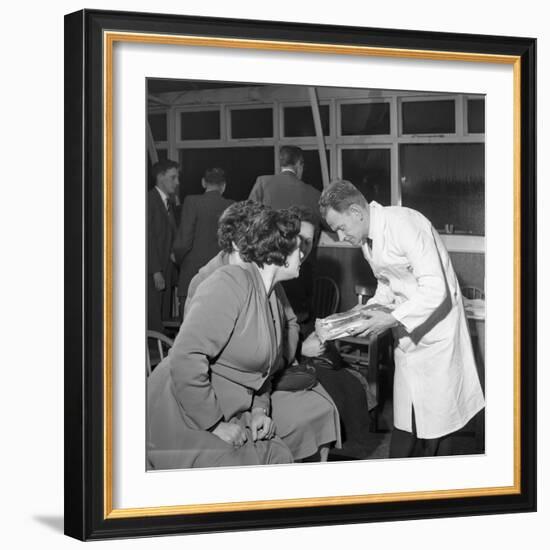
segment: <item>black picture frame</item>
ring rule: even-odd
[[[142,13],[84,10],[65,16],[65,534],[83,540],[321,525],[536,511],[536,329],[537,307],[536,268],[536,39],[527,38],[442,33],[211,18]],[[112,513],[105,458],[110,451],[104,430],[106,405],[112,398],[109,385],[105,383],[106,307],[106,289],[104,277],[106,226],[104,203],[104,31],[179,36],[191,36],[390,49],[407,51],[474,54],[511,56],[519,67],[520,115],[518,169],[519,226],[517,268],[519,290],[515,329],[519,334],[518,424],[520,469],[515,490],[510,493],[460,497],[320,505],[281,508],[157,515],[117,515]]]

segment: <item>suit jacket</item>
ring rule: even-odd
[[[276,209],[287,208],[294,205],[305,206],[311,209],[319,221],[320,217],[318,202],[320,197],[320,192],[312,186],[303,182],[291,171],[285,171],[275,175],[266,175],[258,177],[249,197],[251,199]]]
[[[401,430],[412,431],[411,408],[414,407],[417,433],[419,438],[437,438],[461,429],[484,405],[484,399],[475,363],[458,281],[446,249],[438,233],[423,215],[409,208],[395,207],[383,207],[373,201],[370,205],[370,219],[369,236],[372,240],[372,250],[365,244],[362,250],[378,281],[377,291],[368,304],[382,304],[393,310],[392,314],[401,323],[393,331],[396,342],[394,388],[394,425]]]
[[[166,279],[171,271],[171,263],[170,256],[176,227],[174,215],[169,213],[158,191],[154,188],[148,192],[147,205],[147,235],[148,251],[147,266],[149,275],[158,272],[162,272]]]
[[[180,268],[178,286],[178,295],[186,296],[189,283],[198,270],[219,252],[217,237],[218,220],[223,211],[235,201],[224,198],[218,191],[210,191],[200,195],[193,195],[187,196],[183,204],[180,224],[174,242],[174,252]]]

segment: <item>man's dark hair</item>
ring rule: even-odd
[[[253,219],[261,212],[268,207],[258,202],[250,200],[233,203],[222,214],[219,219],[217,232],[218,238],[218,243],[221,250],[228,254],[233,253],[233,242],[238,247],[244,235],[248,232]]]
[[[317,227],[319,222],[318,217],[314,213],[312,209],[308,207],[300,205],[295,205],[288,208],[288,210],[299,218],[300,222],[307,222],[311,224],[315,227]]]
[[[203,178],[204,182],[208,185],[221,186],[226,183],[226,178],[224,170],[220,168],[210,168],[206,169]]]
[[[155,182],[157,181],[157,177],[163,174],[169,170],[173,168],[179,169],[179,163],[175,161],[166,159],[168,160],[163,160],[158,162],[153,165],[152,170],[152,176]]]
[[[278,210],[266,209],[254,217],[248,231],[237,245],[241,258],[246,262],[254,262],[260,267],[266,265],[284,265],[288,257],[298,246],[298,237],[300,229],[300,221],[298,217],[287,209]]]
[[[322,216],[325,217],[328,209],[331,208],[338,212],[345,212],[352,204],[356,204],[365,208],[368,204],[365,198],[359,190],[350,182],[346,180],[338,180],[333,182],[323,191],[319,200],[319,208]]]
[[[294,166],[300,162],[304,161],[303,151],[300,147],[288,145],[280,146],[279,154],[279,158],[281,167],[287,167]]]

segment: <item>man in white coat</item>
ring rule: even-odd
[[[360,247],[377,280],[376,293],[367,304],[385,306],[365,313],[369,323],[361,335],[376,334],[392,329],[395,342],[394,411],[394,425],[389,457],[411,456],[417,440],[422,440],[425,456],[436,455],[442,438],[464,427],[484,406],[484,398],[477,372],[458,281],[446,249],[433,225],[419,212],[405,207],[383,207],[373,201],[369,204],[361,193],[348,181],[336,181],[324,190],[319,202],[322,215],[340,240]]]

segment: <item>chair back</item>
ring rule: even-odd
[[[313,283],[313,291],[312,302],[314,315],[319,318],[323,318],[336,312],[338,308],[340,299],[340,294],[338,286],[332,278],[326,276],[316,277]]]
[[[147,330],[146,345],[146,373],[148,377],[153,370],[164,358],[173,344],[173,340],[161,333],[151,330]]]
[[[484,299],[485,297],[484,292],[480,289],[478,287],[472,286],[466,286],[462,288],[462,294],[465,298],[470,299]]]

